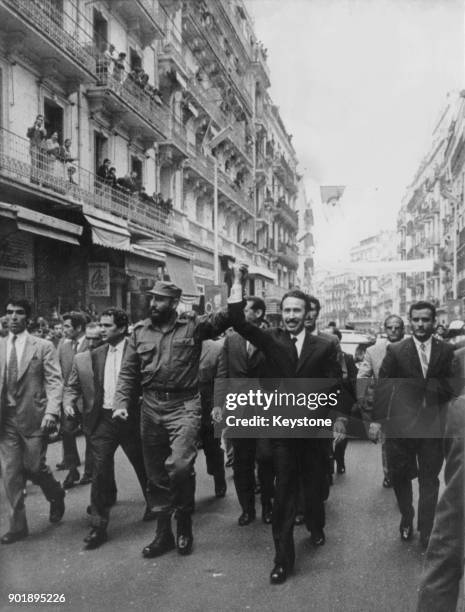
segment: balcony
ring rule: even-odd
[[[257,152],[256,157],[256,172],[257,178],[266,178],[270,167],[269,160],[261,152]]]
[[[162,45],[158,58],[161,63],[168,64],[168,70],[173,69],[179,72],[182,76],[187,76],[187,69],[186,62],[183,55],[182,48],[182,40],[179,34],[174,29],[170,28],[167,33]]]
[[[188,82],[188,92],[202,109],[210,116],[217,125],[217,126],[221,128],[225,126],[227,121],[226,117],[220,109],[219,106],[221,99],[216,102],[210,98],[209,91],[205,90],[195,76],[191,76]]]
[[[154,39],[161,39],[164,35],[164,28],[162,15],[158,5],[158,0],[113,0],[111,4],[113,9],[119,13],[127,24],[130,34],[138,36],[144,47],[152,43]]]
[[[204,155],[200,149],[189,143],[187,147],[189,155],[188,159],[184,163],[184,167],[192,170],[202,178],[214,186],[215,164],[213,159]],[[225,197],[250,214],[254,214],[253,208],[254,204],[244,191],[232,184],[230,179],[219,167],[217,175],[219,195]]]
[[[169,214],[161,209],[152,201],[142,201],[138,195],[131,195],[103,184],[97,176],[73,163],[66,165],[52,157],[48,156],[45,149],[31,149],[29,141],[5,129],[0,129],[0,184],[3,196],[12,198],[16,201],[36,203],[40,199],[46,203],[59,204],[70,208],[81,209],[85,206],[102,210],[125,219],[146,230],[156,233],[171,234],[172,230],[169,226]],[[75,168],[71,173],[70,167]]]
[[[1,37],[5,43],[7,52],[11,55],[28,53],[33,61],[38,64],[44,77],[52,77],[62,82],[90,82],[95,81],[96,64],[92,48],[93,43],[91,35],[79,25],[84,18],[70,5],[67,11],[59,10],[45,0],[0,0],[0,24]]]
[[[215,2],[212,6],[217,9],[222,9],[227,19],[233,27],[235,33],[238,39],[241,43],[248,57],[252,57],[253,47],[247,36],[244,32],[241,25],[242,18],[238,15],[238,10],[242,11],[242,7],[237,6],[233,3],[227,0],[219,0],[219,2]],[[241,16],[245,19],[245,15]]]
[[[266,88],[270,87],[271,83],[271,77],[270,70],[267,64],[267,60],[266,53],[262,46],[255,46],[253,54],[253,61],[252,65],[254,69],[256,75],[262,80],[265,87]]]
[[[231,80],[235,86],[236,93],[243,101],[250,111],[252,107],[252,99],[247,89],[246,81],[238,74],[236,69],[226,51],[222,46],[217,36],[208,22],[203,16],[201,10],[200,5],[192,2],[185,2],[183,6],[183,29],[186,37],[190,39],[196,39],[203,38],[210,50],[210,55],[213,55],[220,67],[225,71],[227,78]]]
[[[298,252],[297,248],[287,243],[280,242],[277,254],[277,258],[280,263],[290,269],[295,270],[298,268]]]
[[[275,219],[280,220],[286,224],[290,227],[296,232],[298,228],[298,213],[291,208],[286,202],[285,197],[279,197],[275,210]]]
[[[153,146],[153,141],[167,139],[169,132],[169,117],[167,108],[155,100],[160,98],[134,82],[126,71],[119,77],[109,73],[105,64],[101,63],[97,68],[98,80],[97,85],[88,88],[87,96],[92,114],[102,112],[109,114],[112,118],[113,128],[120,124],[131,133],[145,141],[146,148]]]

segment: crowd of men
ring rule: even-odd
[[[128,314],[114,307],[103,311],[97,321],[89,321],[83,312],[69,312],[62,316],[62,338],[52,342],[28,327],[32,314],[29,302],[11,297],[5,305],[6,335],[0,339],[0,462],[10,514],[10,528],[0,541],[9,545],[28,536],[25,506],[25,484],[27,479],[40,486],[50,504],[50,522],[59,522],[65,511],[65,489],[90,482],[90,531],[84,539],[86,549],[96,549],[106,542],[111,509],[117,497],[113,455],[120,445],[135,470],[145,502],[144,521],[156,520],[154,539],[141,552],[149,559],[175,549],[183,556],[193,551],[192,515],[195,509],[195,463],[200,441],[217,498],[226,495],[224,452],[213,426],[224,421],[226,392],[231,381],[277,381],[286,392],[307,388],[308,381],[326,381],[326,387],[340,391],[341,400],[330,414],[332,427],[310,437],[232,437],[234,483],[241,512],[237,524],[243,528],[256,520],[255,491],[258,483],[261,493],[261,519],[271,524],[275,555],[269,582],[282,584],[294,570],[294,525],[304,523],[314,546],[325,545],[325,503],[329,495],[334,459],[340,474],[345,472],[344,454],[348,435],[381,441],[385,487],[393,487],[400,513],[399,535],[403,542],[413,539],[415,511],[412,500],[412,480],[418,477],[419,491],[417,522],[421,545],[427,550],[427,563],[417,610],[453,610],[463,570],[463,387],[464,355],[433,335],[436,314],[434,305],[421,301],[410,306],[409,319],[412,336],[405,339],[403,319],[393,315],[385,320],[386,339],[369,348],[357,371],[352,358],[341,351],[339,330],[322,332],[317,329],[320,301],[295,288],[285,293],[281,303],[282,325],[272,328],[265,323],[266,307],[261,297],[243,297],[244,269],[236,268],[227,308],[210,316],[177,312],[182,290],[172,283],[158,280],[151,292],[149,317],[135,324],[130,334]],[[63,443],[63,466],[68,472],[62,487],[46,464],[47,437],[60,421]],[[79,425],[86,438],[85,469],[81,478],[75,437]],[[438,504],[439,476],[445,456],[446,489]]]

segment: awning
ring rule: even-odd
[[[117,225],[86,215],[84,215],[91,227],[92,235],[92,242],[97,245],[109,248],[131,252],[133,252],[130,243],[130,234],[127,228]]]
[[[277,280],[276,274],[272,273],[269,269],[261,266],[249,266],[248,272],[249,276],[259,276],[271,281],[276,282]]]
[[[198,294],[194,280],[193,268],[192,263],[188,260],[168,254],[166,256],[166,268],[172,282],[182,289],[184,296],[197,296]]]
[[[83,230],[82,226],[31,210],[23,207],[5,203],[1,203],[0,208],[0,215],[15,219],[19,230],[75,245],[79,245],[79,238]]]

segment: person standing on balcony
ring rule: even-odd
[[[59,152],[59,159],[63,164],[64,170],[63,174],[64,174],[65,179],[72,183],[76,183],[74,176],[76,172],[76,167],[72,164],[77,160],[72,156],[71,149],[72,142],[69,138],[64,141],[64,145],[60,147]]]
[[[41,172],[44,168],[45,163],[45,142],[47,138],[47,133],[44,124],[44,119],[43,115],[37,115],[35,122],[27,131],[27,136],[30,142],[31,166],[31,182],[37,183],[40,182],[40,176]]]
[[[57,162],[60,158],[61,150],[58,137],[58,132],[53,132],[50,137],[50,138],[46,140],[45,146],[47,155],[47,171],[50,176],[56,178],[61,178],[61,168]]]

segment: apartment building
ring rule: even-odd
[[[0,214],[3,218],[0,231],[0,292],[26,295],[44,315],[93,304],[98,311],[111,304],[131,310],[133,319],[143,315],[145,292],[157,278],[169,278],[183,287],[186,305],[201,304],[207,287],[221,283],[231,261],[241,261],[249,265],[250,291],[270,298],[294,285],[297,266],[296,235],[297,158],[277,108],[269,97],[270,75],[263,46],[256,40],[251,20],[241,0],[188,1],[156,0],[87,1],[81,0],[0,0]],[[38,115],[44,116],[44,136],[30,131]]]

